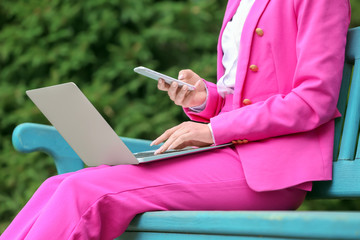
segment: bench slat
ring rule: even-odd
[[[338,100],[337,107],[342,116],[345,116],[347,103],[348,101],[348,93],[350,85],[352,74],[353,68],[353,64],[345,63],[343,71],[343,75],[341,87]],[[335,130],[334,143],[333,160],[336,161],[339,155],[339,146],[344,125],[344,117],[339,118],[335,119]]]
[[[116,239],[117,240],[246,240],[259,240],[259,237],[241,236],[219,235],[214,235],[192,234],[188,234],[184,233],[180,234],[174,233],[165,233],[145,232],[125,232],[122,236]],[[280,238],[278,238],[260,236],[262,240],[275,240]],[[294,238],[281,238],[281,240],[294,240]]]
[[[349,95],[349,99],[346,112],[345,119],[344,128],[343,132],[338,160],[354,160],[359,129],[360,115],[360,80],[360,60],[356,60],[355,63],[352,81]]]
[[[325,239],[360,239],[360,214],[353,212],[333,212],[283,211],[169,211],[165,212],[149,212],[136,216],[128,227],[127,232],[145,232],[198,234],[217,235],[246,236],[255,237],[284,238]]]
[[[333,163],[333,181],[327,181],[315,182],[313,185],[313,191],[308,193],[307,199],[331,199],[344,198],[351,199],[360,198],[360,176],[359,172],[360,166],[360,161],[338,161]]]

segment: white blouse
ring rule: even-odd
[[[244,24],[247,17],[255,1],[256,0],[241,0],[238,8],[231,21],[228,22],[224,30],[222,37],[221,42],[223,53],[222,63],[225,69],[225,73],[219,80],[217,84],[217,89],[219,94],[223,97],[228,94],[233,94],[235,84],[237,67],[239,51],[240,51],[240,40]]]
[[[227,24],[225,28],[222,36],[221,43],[223,54],[222,63],[225,69],[225,73],[219,80],[217,83],[217,89],[219,94],[223,97],[228,94],[233,94],[236,78],[237,65],[240,48],[240,41],[243,28],[246,19],[255,1],[256,0],[241,0],[238,8],[232,19]],[[195,112],[201,112],[205,108],[207,100],[202,105],[194,107],[190,107],[191,110]]]

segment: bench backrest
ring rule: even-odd
[[[359,133],[360,111],[360,26],[349,30],[348,34],[342,84],[339,97],[338,108],[343,117],[335,119],[334,161],[333,166],[333,181],[329,182],[315,182],[313,191],[309,194],[309,198],[356,198],[360,197],[360,148]]]

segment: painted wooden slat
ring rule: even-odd
[[[328,181],[314,182],[313,186],[313,190],[307,194],[307,199],[317,199],[344,198],[349,199],[356,198],[360,198],[360,161],[338,161],[333,163],[333,181]]]
[[[335,239],[360,239],[360,214],[355,212],[336,212],[268,211],[169,211],[167,212],[149,212],[136,216],[129,226],[127,231],[132,232],[138,231],[143,232],[180,233],[196,234],[219,235],[246,236],[258,236],[278,238],[286,238]]]
[[[360,60],[355,61],[353,76],[349,95],[349,99],[347,107],[345,119],[344,128],[342,136],[340,150],[338,160],[354,160],[355,156],[356,145],[358,136],[360,117],[360,80]]]
[[[358,118],[358,110],[359,100],[355,100],[357,96],[359,99],[359,93],[360,77],[359,79],[360,71],[359,67],[360,51],[360,27],[356,27],[358,28],[353,28],[348,31],[346,50],[345,56],[346,62],[344,68],[344,77],[347,77],[349,70],[349,66],[355,63],[350,92],[349,95],[349,102],[347,106],[348,109],[346,115],[345,122],[344,131],[342,137],[338,158],[340,160],[353,160],[355,156],[356,142],[356,132],[358,132],[358,127],[357,127],[359,123]],[[340,99],[342,100],[345,96],[343,92],[341,92]],[[345,102],[339,102],[337,107],[341,107],[339,104],[343,105]],[[338,135],[335,139],[335,143],[336,145],[338,140]],[[335,153],[335,151],[339,146],[335,145],[334,152]],[[340,128],[340,125],[335,127]],[[339,131],[338,129],[335,130]]]
[[[358,134],[358,137],[357,141],[358,139],[357,144],[358,142],[356,150],[355,161],[360,161],[360,134]],[[359,110],[360,112],[360,109]]]
[[[183,234],[172,233],[138,232],[126,232],[121,236],[115,240],[259,240],[259,237],[243,236],[218,235],[196,234],[191,234],[181,233]],[[277,240],[280,238],[268,237],[260,236],[261,240]],[[290,240],[290,239],[294,240],[296,238],[281,238],[281,240]],[[300,238],[303,239],[305,238]],[[310,238],[313,239],[315,238]]]
[[[334,148],[333,152],[334,160],[336,162],[339,154],[339,146],[344,124],[344,118],[346,111],[346,107],[348,100],[348,95],[350,84],[352,73],[353,68],[353,64],[349,63],[345,63],[343,71],[343,76],[342,81],[337,107],[339,111],[343,117],[337,118],[335,120],[335,127]]]
[[[356,59],[360,59],[360,47],[359,43],[360,39],[360,27],[355,27],[357,28],[353,28],[348,31],[347,41],[346,52],[346,59],[352,61]]]

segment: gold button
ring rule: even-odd
[[[247,99],[244,99],[243,102],[244,105],[250,105],[252,103],[251,100]]]
[[[256,72],[259,70],[258,66],[253,64],[254,65],[250,65],[250,67],[249,67],[251,71]]]
[[[247,139],[242,139],[244,140],[233,140],[232,143],[235,144],[245,144],[249,142]]]
[[[262,37],[264,35],[264,31],[260,28],[256,28],[256,30],[255,31],[258,36]]]

